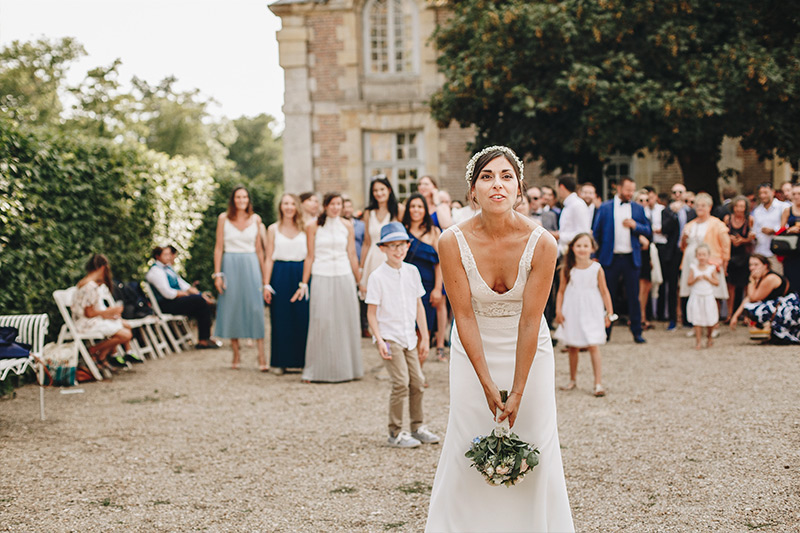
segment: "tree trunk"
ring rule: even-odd
[[[715,206],[720,203],[720,197],[718,187],[718,183],[719,171],[717,165],[720,155],[719,150],[714,151],[694,152],[681,152],[675,154],[680,166],[684,180],[684,184],[688,190],[696,193],[701,192],[706,192],[711,195]]]
[[[575,158],[575,170],[578,182],[583,183],[588,182],[594,184],[599,195],[602,189],[602,180],[604,161],[595,153],[584,151],[580,151]]]

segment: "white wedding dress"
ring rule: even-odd
[[[561,532],[574,531],[563,471],[557,427],[554,385],[554,355],[547,322],[542,318],[539,332],[538,345],[513,431],[540,450],[539,463],[519,484],[509,487],[488,485],[464,455],[474,437],[488,434],[496,425],[490,412],[480,383],[462,345],[454,324],[451,338],[450,385],[450,411],[446,435],[433,486],[426,532]],[[447,230],[455,233],[472,295],[472,302],[490,375],[500,389],[511,390],[514,373],[518,328],[522,307],[522,298],[536,243],[544,230],[539,226],[532,232],[521,258],[514,287],[502,295],[493,291],[479,274],[474,258],[463,234],[456,225]]]

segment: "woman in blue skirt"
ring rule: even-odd
[[[271,328],[271,367],[275,373],[282,374],[286,368],[303,368],[305,364],[305,355],[309,318],[309,300],[301,299],[291,303],[291,299],[302,280],[304,261],[307,254],[307,242],[303,217],[299,199],[292,194],[284,193],[279,202],[279,220],[267,228],[266,261],[266,276],[270,281],[266,300],[271,306],[270,316]]]
[[[264,302],[269,294],[261,240],[258,236],[261,219],[259,215],[254,214],[248,191],[242,186],[238,186],[233,191],[229,200],[227,212],[220,214],[218,219],[214,257],[214,275],[216,288],[219,293],[215,331],[217,337],[230,339],[233,352],[232,369],[238,369],[240,362],[240,338],[257,339],[258,361],[260,371],[269,371],[265,356],[264,343],[265,328],[264,321]]]
[[[411,242],[405,261],[416,266],[419,271],[426,294],[421,298],[426,314],[428,329],[432,337],[437,328],[437,307],[442,299],[442,275],[439,263],[438,248],[438,241],[441,231],[434,225],[427,208],[427,204],[424,197],[417,192],[408,197],[402,222],[411,237]],[[437,355],[441,361],[444,357],[443,348]]]

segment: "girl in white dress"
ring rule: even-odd
[[[556,321],[560,326],[557,331],[557,337],[568,347],[570,372],[570,382],[561,390],[572,390],[576,388],[576,377],[580,348],[589,347],[594,374],[594,395],[600,397],[605,395],[601,377],[601,357],[598,345],[606,344],[606,328],[610,328],[613,311],[612,299],[607,287],[603,270],[598,262],[592,261],[591,254],[597,250],[597,244],[589,233],[581,233],[572,238],[560,274],[560,285],[556,301]]]
[[[466,169],[471,194],[482,212],[443,233],[439,248],[444,280],[455,318],[451,339],[450,380],[450,409],[448,426],[434,482],[426,531],[514,532],[527,531],[574,531],[564,477],[557,428],[554,382],[554,360],[549,328],[542,315],[552,280],[557,251],[555,239],[527,217],[513,211],[521,191],[522,163],[507,147],[490,147],[474,155]],[[513,431],[540,450],[539,465],[515,487],[489,486],[464,455],[474,437],[487,434],[499,423],[507,419]],[[500,388],[510,391],[506,402],[501,401]]]
[[[718,309],[714,294],[714,288],[721,283],[715,265],[709,263],[711,253],[708,245],[700,243],[695,250],[696,262],[690,266],[688,277],[688,284],[691,288],[687,304],[687,319],[693,325],[696,339],[696,349],[702,349],[702,331],[705,326],[707,330],[707,346],[711,347],[713,343],[712,333],[719,319]]]

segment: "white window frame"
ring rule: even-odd
[[[388,49],[388,70],[384,72],[373,72],[372,67],[373,63],[372,59],[371,34],[372,27],[370,17],[370,13],[375,3],[383,0],[369,0],[365,3],[362,14],[364,74],[369,77],[405,76],[419,74],[419,20],[418,6],[414,0],[385,0],[389,5],[387,12],[387,20],[386,37]],[[407,70],[398,70],[397,65],[395,40],[395,11],[390,6],[396,2],[401,3],[405,11],[405,6],[409,6],[412,20],[410,26],[403,26],[406,41],[410,42],[410,56],[408,60],[411,67]]]
[[[383,174],[388,177],[399,203],[404,202],[412,193],[417,191],[416,182],[424,173],[424,157],[423,130],[377,131],[363,131],[364,177],[365,205],[369,203],[370,184],[375,175]],[[392,160],[385,161],[373,160],[370,151],[370,135],[392,135]],[[398,138],[400,134],[404,135],[415,134],[416,158],[398,159]],[[405,192],[400,192],[400,170],[415,171],[417,176],[413,180],[406,178],[407,188]]]

